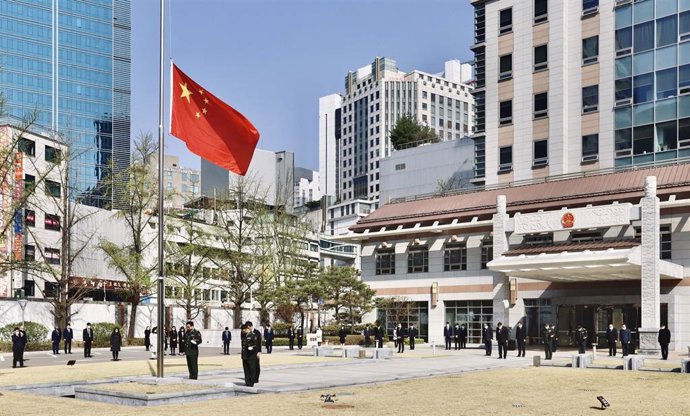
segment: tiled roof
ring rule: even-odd
[[[361,232],[367,229],[376,230],[383,226],[412,225],[419,222],[450,221],[456,218],[469,219],[473,217],[486,217],[496,212],[496,198],[500,195],[506,195],[509,212],[528,212],[543,209],[558,209],[565,206],[572,207],[616,201],[630,201],[635,202],[643,196],[645,179],[649,176],[657,176],[657,192],[660,198],[672,194],[690,194],[690,164],[686,163],[587,176],[568,179],[548,179],[539,183],[440,197],[404,202],[387,204],[372,213],[350,228],[355,232]]]
[[[544,253],[566,252],[597,251],[601,251],[609,249],[621,249],[632,248],[640,245],[640,239],[619,239],[621,240],[597,241],[592,241],[576,243],[568,242],[556,243],[545,245],[524,245],[516,247],[504,253],[504,256],[533,255]]]

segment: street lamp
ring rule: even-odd
[[[28,300],[26,299],[18,299],[17,301],[22,311],[22,325],[24,328],[25,324],[25,310],[27,303],[28,305]]]

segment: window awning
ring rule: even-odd
[[[638,246],[633,248],[619,249],[610,248],[606,250],[596,251],[587,250],[576,252],[543,253],[531,255],[522,254],[518,256],[502,257],[494,259],[487,265],[490,270],[503,273],[511,277],[519,277],[552,282],[573,282],[592,281],[641,280],[641,248]],[[683,279],[683,266],[664,260],[659,260],[660,274],[661,279]]]

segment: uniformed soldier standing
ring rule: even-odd
[[[185,353],[189,374],[189,378],[196,380],[198,377],[198,358],[199,352],[198,347],[202,340],[201,333],[194,328],[194,324],[192,321],[188,321],[186,325],[186,329],[184,341],[185,345]]]
[[[578,325],[577,329],[576,338],[578,346],[579,352],[580,354],[584,354],[586,351],[586,346],[588,335],[587,330],[583,327],[579,325]]]
[[[242,339],[242,356],[245,384],[247,386],[252,387],[256,381],[256,376],[258,361],[257,355],[258,349],[258,337],[251,331],[247,325],[242,325],[241,328],[243,336]]]
[[[552,333],[551,331],[548,323],[546,323],[543,330],[542,335],[543,345],[544,343],[545,360],[551,360],[552,358],[551,341]]]

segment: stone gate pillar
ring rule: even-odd
[[[505,195],[497,195],[497,211],[493,218],[493,259],[501,258],[508,249],[508,238],[506,230],[509,217],[507,213],[507,204]],[[509,277],[505,276],[501,273],[496,273],[494,279],[494,291],[493,306],[494,326],[501,321],[504,325],[509,326],[508,311],[509,295],[510,297]]]
[[[657,341],[660,319],[660,239],[659,231],[660,227],[660,201],[656,194],[657,186],[657,177],[652,176],[645,178],[645,195],[640,201],[642,229],[641,254],[641,325],[639,329],[639,336],[640,340],[639,353],[646,355],[659,355],[660,349]]]

